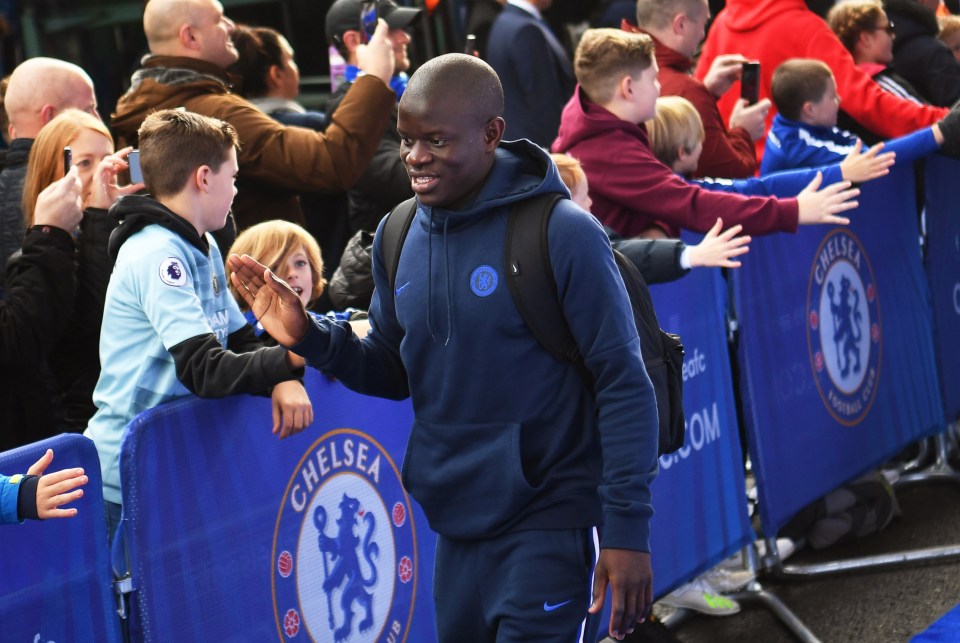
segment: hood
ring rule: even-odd
[[[927,10],[914,0],[887,0],[883,2],[884,10],[891,15],[890,20],[895,24],[896,38],[894,42],[894,47],[908,40],[918,36],[929,36],[936,37],[939,31],[939,27],[936,15]]]
[[[205,253],[209,253],[209,244],[205,237],[201,236],[192,224],[149,196],[129,195],[120,198],[110,209],[110,214],[121,221],[120,225],[111,233],[108,245],[108,252],[114,264],[121,247],[129,238],[147,226],[155,224],[160,225],[174,232]]]
[[[647,137],[645,126],[624,121],[604,108],[587,100],[582,88],[578,85],[573,96],[564,108],[559,133],[552,146],[555,152],[566,152],[579,143],[588,138],[593,138],[610,130],[623,133],[630,138],[640,138],[646,143]]]
[[[217,66],[207,62],[190,58],[163,56],[148,56],[143,59],[143,66],[132,75],[130,89],[118,100],[116,112],[111,118],[111,128],[128,144],[135,145],[137,131],[147,115],[160,109],[182,107],[192,98],[213,94],[228,94],[232,87],[230,75]]]
[[[803,0],[733,0],[728,2],[723,10],[727,26],[733,31],[750,31],[757,28],[775,17],[780,16],[787,11],[802,11],[809,14],[809,9]]]

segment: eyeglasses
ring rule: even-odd
[[[888,21],[887,25],[881,26],[877,26],[872,29],[872,31],[884,31],[891,36],[895,35],[894,23],[892,21]]]

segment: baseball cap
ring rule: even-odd
[[[361,0],[336,0],[326,14],[325,29],[327,40],[332,43],[346,31],[351,30],[360,31],[360,18]],[[398,6],[393,0],[378,0],[378,11],[380,18],[384,19],[390,29],[405,29],[416,21],[421,13],[421,9]]]

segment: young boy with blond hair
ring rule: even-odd
[[[140,412],[192,393],[206,398],[268,390],[278,383],[296,379],[304,362],[281,347],[262,348],[228,291],[221,254],[210,233],[224,225],[236,191],[238,139],[234,128],[223,121],[180,110],[161,110],[146,118],[139,130],[141,165],[149,196],[125,196],[111,210],[123,221],[110,239],[109,252],[115,264],[106,295],[100,349],[102,371],[93,396],[97,411],[84,432],[96,445],[100,459],[111,539],[119,518],[121,501],[120,444],[127,424]]]
[[[766,150],[761,166],[761,175],[782,170],[804,167],[816,167],[839,161],[860,143],[857,137],[836,127],[840,103],[836,82],[830,68],[820,60],[799,58],[785,61],[774,71],[771,88],[772,97],[778,111],[767,138]],[[960,155],[960,110],[954,108],[940,122],[907,135],[886,142],[885,149],[896,153],[898,162],[904,163],[912,162],[939,150],[951,156]]]

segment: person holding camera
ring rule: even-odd
[[[130,90],[120,98],[111,124],[122,145],[136,145],[137,130],[148,114],[166,108],[179,108],[229,122],[237,131],[241,145],[239,156],[240,178],[233,212],[240,230],[266,219],[282,218],[302,224],[306,223],[297,198],[298,191],[341,192],[353,185],[365,170],[388,123],[396,97],[387,84],[393,72],[392,47],[387,36],[387,24],[381,23],[368,44],[358,48],[359,64],[367,73],[355,82],[325,132],[282,125],[233,92],[227,70],[239,57],[230,36],[235,24],[225,16],[219,0],[149,0],[144,11],[143,21],[150,52],[133,76]]]
[[[724,123],[717,106],[717,99],[727,93],[733,83],[740,79],[742,66],[748,60],[739,54],[719,55],[703,82],[690,75],[694,64],[693,56],[704,37],[706,24],[711,14],[707,0],[638,0],[637,5],[637,29],[624,22],[623,29],[648,34],[654,39],[656,60],[659,68],[658,78],[663,96],[681,96],[693,103],[702,121],[705,134],[703,149],[694,177],[746,178],[754,175],[758,166],[754,142],[764,136],[766,116],[771,104],[767,98],[750,104],[742,99],[736,103],[729,119],[729,130]]]

